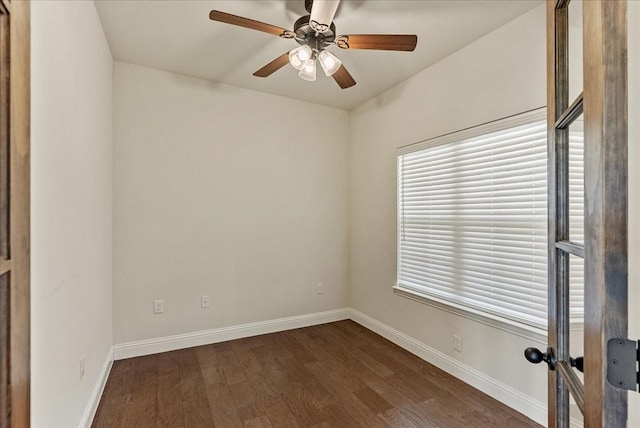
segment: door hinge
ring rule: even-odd
[[[627,339],[613,338],[608,341],[607,354],[607,378],[610,383],[617,388],[635,391],[638,391],[638,386],[640,383],[640,374],[638,369],[638,365],[640,360],[640,341],[636,341]]]

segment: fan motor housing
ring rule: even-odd
[[[329,29],[323,33],[318,33],[310,26],[310,15],[306,15],[298,19],[294,24],[295,40],[301,45],[307,45],[314,49],[320,50],[333,43],[336,37],[336,30],[335,26],[332,22]]]

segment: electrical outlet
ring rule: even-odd
[[[80,357],[80,378],[82,379],[85,373],[85,356],[83,353]]]
[[[460,336],[454,335],[453,338],[453,349],[458,352],[462,353],[462,339]]]
[[[204,295],[202,296],[201,297],[201,308],[209,308],[210,306],[209,296]]]
[[[158,314],[163,313],[163,300],[155,300],[154,303],[153,312],[154,314]]]
[[[323,294],[324,292],[324,287],[322,283],[317,283],[316,286],[316,293],[319,294]]]

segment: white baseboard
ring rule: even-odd
[[[78,427],[85,428],[89,428],[93,421],[109,375],[114,361],[114,351],[112,346],[108,352],[104,363],[102,369],[99,374],[96,384],[93,390]]]
[[[118,344],[114,346],[114,359],[117,360],[204,345],[242,338],[282,331],[342,320],[349,319],[351,312],[349,308],[335,310],[258,322],[209,330]]]
[[[124,343],[115,345],[110,356],[117,360],[204,345],[326,323],[350,319],[378,334],[419,357],[472,386],[546,427],[547,421],[547,407],[545,403],[531,397],[395,329],[371,317],[351,308],[335,310],[202,331],[177,335]],[[99,380],[81,423],[81,427],[89,426],[97,408],[111,365],[111,361],[106,361],[103,370],[104,377]],[[583,426],[579,421],[572,419],[569,425],[574,428]]]
[[[462,363],[439,351],[387,325],[356,310],[351,309],[351,319],[361,325],[384,337],[397,345],[481,391],[541,424],[546,425],[547,421],[547,405],[467,365]]]

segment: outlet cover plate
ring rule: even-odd
[[[454,340],[453,349],[458,352],[462,352],[462,338],[459,336],[455,335],[453,336]]]
[[[210,307],[210,303],[209,296],[205,295],[201,296],[201,308],[208,308]]]
[[[83,353],[80,357],[80,377],[81,379],[84,377],[85,371],[85,356]]]

